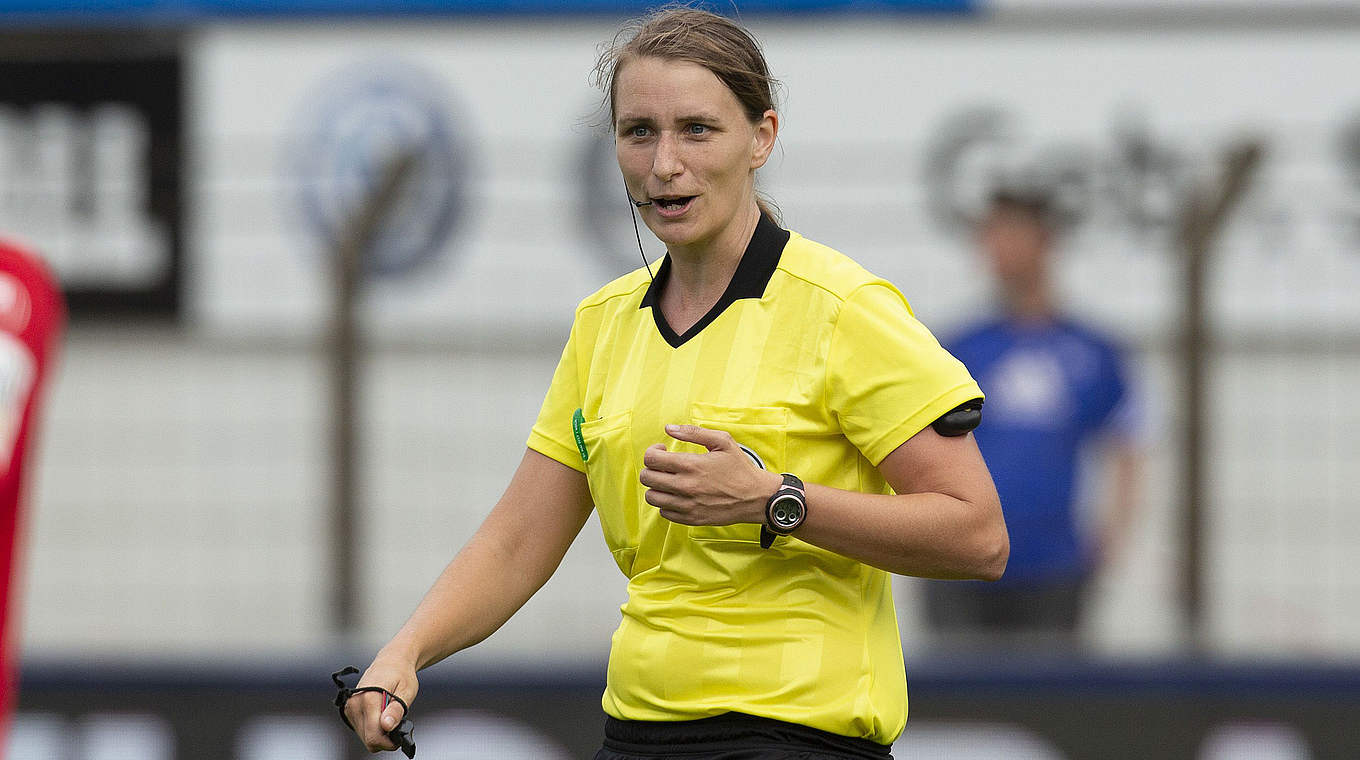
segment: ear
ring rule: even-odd
[[[764,112],[760,121],[756,123],[753,136],[751,168],[756,169],[761,168],[767,161],[772,151],[776,141],[779,125],[779,116],[773,109]]]

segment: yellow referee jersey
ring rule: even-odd
[[[975,381],[915,318],[900,291],[836,251],[793,234],[762,218],[723,298],[683,336],[670,329],[655,302],[670,271],[667,259],[651,283],[644,269],[615,280],[581,303],[566,347],[528,442],[531,448],[585,473],[608,545],[629,586],[621,624],[613,636],[603,708],[616,719],[657,721],[697,719],[735,710],[889,744],[904,728],[907,706],[903,658],[888,573],[789,537],[780,537],[771,549],[760,548],[758,524],[695,528],[670,522],[644,501],[639,477],[645,448],[660,441],[674,450],[703,451],[665,436],[664,424],[687,423],[730,432],[758,465],[775,472],[792,472],[808,482],[869,493],[890,491],[874,465],[949,409],[982,395]]]

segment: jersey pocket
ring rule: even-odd
[[[786,464],[787,431],[791,410],[783,407],[734,407],[695,401],[691,406],[693,424],[730,433],[754,467],[780,473]],[[690,526],[690,538],[699,541],[720,541],[759,544],[760,525],[746,523],[725,526]]]
[[[634,453],[632,442],[631,411],[625,411],[581,423],[581,438],[586,454],[585,462],[589,487],[607,544],[622,572],[630,578],[637,547],[637,516],[635,512],[641,456]]]

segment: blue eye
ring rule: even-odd
[[[649,129],[644,126],[634,126],[629,131],[630,136],[637,138],[645,137],[649,135]]]
[[[706,125],[696,123],[689,125],[689,133],[693,135],[701,135],[706,133],[709,131]]]

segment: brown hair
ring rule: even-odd
[[[1039,188],[1022,188],[1002,185],[994,189],[989,198],[988,214],[1003,212],[1020,215],[1050,234],[1058,232],[1061,221],[1051,194]]]
[[[593,71],[593,82],[604,91],[609,108],[609,129],[613,131],[615,118],[615,89],[618,72],[625,63],[638,58],[647,57],[695,63],[709,70],[734,94],[751,123],[759,122],[767,110],[775,109],[775,92],[778,82],[770,74],[759,42],[745,29],[728,18],[687,5],[667,5],[627,24],[611,42],[603,45]],[[757,202],[762,212],[779,222],[778,208],[758,193]]]

